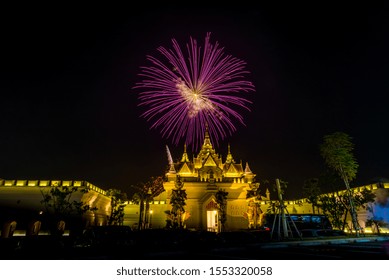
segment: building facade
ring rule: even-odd
[[[279,200],[276,193],[271,197],[268,189],[264,189],[256,180],[256,174],[251,171],[248,163],[243,166],[242,162],[236,162],[229,146],[225,160],[214,148],[206,131],[203,144],[198,154],[191,158],[184,147],[180,160],[174,163],[168,149],[169,170],[165,175],[164,192],[154,199],[151,203],[149,213],[145,213],[147,224],[143,227],[164,228],[169,218],[166,212],[172,209],[170,202],[173,190],[177,189],[178,181],[186,192],[187,196],[183,221],[186,228],[198,230],[220,231],[219,217],[220,213],[215,196],[220,189],[228,193],[226,203],[226,210],[227,218],[224,229],[228,231],[251,228],[262,222],[263,214],[269,211],[280,213]],[[386,199],[387,205],[378,207],[377,201],[372,203],[367,207],[358,208],[358,224],[368,232],[372,229],[366,224],[371,215],[369,209],[378,209],[386,214],[385,218],[389,225],[389,203]],[[310,214],[315,210],[305,197],[297,200],[284,200],[284,209],[286,214]],[[139,220],[139,206],[129,203],[125,209],[125,224],[136,227]],[[364,189],[370,190],[374,193],[380,193],[381,189],[387,194],[389,190],[389,183],[378,183],[352,188],[351,191],[355,193],[360,192]],[[329,195],[343,195],[347,190],[343,190]],[[256,196],[249,197],[248,192],[256,191]],[[351,218],[346,218],[351,229]],[[318,207],[315,213],[321,212]]]
[[[102,189],[86,181],[54,180],[10,180],[0,179],[0,229],[2,238],[14,235],[12,234],[31,235],[41,234],[43,233],[48,234],[49,229],[46,220],[48,211],[42,202],[44,194],[49,192],[53,186],[86,189],[88,192],[77,191],[72,194],[71,201],[83,202],[91,208],[97,208],[97,211],[87,211],[81,218],[81,222],[83,227],[90,225],[105,225],[107,222],[107,218],[110,212],[110,199]],[[65,229],[69,229],[70,224],[65,225]]]
[[[171,210],[172,206],[170,204],[172,193],[180,182],[187,195],[185,209],[185,213],[182,218],[185,227],[189,229],[215,231],[219,231],[221,226],[219,222],[220,211],[218,209],[217,201],[215,196],[218,190],[222,190],[228,193],[226,203],[227,207],[226,209],[227,219],[224,226],[225,230],[234,230],[247,228],[250,222],[250,201],[253,199],[247,199],[247,190],[251,190],[255,182],[256,175],[251,171],[248,162],[244,165],[240,162],[236,161],[229,146],[225,159],[215,150],[211,142],[208,132],[206,132],[203,143],[200,150],[197,155],[190,158],[185,146],[180,161],[173,162],[169,153],[169,170],[165,175],[165,179],[164,186],[165,192],[155,198],[150,207],[150,212],[144,214],[150,216],[145,220],[150,221],[153,228],[162,228],[166,226],[168,218],[166,212]],[[125,224],[132,225],[137,224],[139,217],[139,205],[128,204],[125,210]],[[265,195],[259,198],[263,201],[268,201],[270,199],[268,190]]]
[[[242,161],[236,161],[229,145],[227,154],[224,158],[216,151],[212,144],[207,131],[200,151],[195,155],[190,156],[185,146],[179,160],[174,163],[168,149],[168,170],[164,177],[164,191],[150,202],[149,211],[140,218],[140,206],[128,201],[124,209],[124,215],[123,224],[137,229],[142,222],[141,228],[165,228],[169,220],[168,212],[172,210],[171,200],[173,192],[179,187],[186,192],[187,196],[184,207],[185,213],[181,216],[184,227],[188,229],[213,231],[217,232],[221,230],[220,217],[221,213],[217,202],[216,195],[219,190],[226,192],[226,219],[223,229],[229,231],[251,228],[257,224],[261,224],[263,214],[270,210],[277,212],[279,201],[275,194],[272,198],[269,191],[259,184],[255,174],[251,170],[247,162],[243,165]],[[83,202],[92,208],[96,207],[97,211],[88,211],[83,216],[83,226],[94,225],[107,225],[111,209],[111,200],[106,191],[86,181],[42,180],[8,180],[0,179],[0,226],[1,236],[5,237],[16,232],[23,234],[38,234],[40,229],[44,229],[43,218],[46,210],[42,204],[42,193],[49,191],[53,186],[63,186],[83,188],[88,189],[87,193],[78,192],[73,195],[72,199]],[[379,213],[389,223],[389,203],[388,199],[389,183],[379,183],[352,188],[352,192],[360,192],[365,188],[377,193],[376,201],[369,206],[374,212]],[[313,213],[312,205],[304,198],[284,201],[286,214],[306,214]],[[358,223],[363,228],[368,228],[366,223],[372,213],[365,208],[360,208],[358,212]],[[333,195],[339,195],[346,191],[340,191]],[[351,226],[351,217],[348,222]]]

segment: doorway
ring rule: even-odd
[[[207,211],[207,231],[216,232],[218,232],[218,211],[216,210],[210,210],[212,211]]]

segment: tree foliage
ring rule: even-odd
[[[380,181],[378,184],[378,188],[375,192],[375,196],[372,200],[367,207],[368,213],[368,217],[366,225],[372,227],[372,231],[377,233],[379,236],[381,233],[381,227],[387,227],[389,222],[385,218],[388,212],[389,202],[389,190],[385,189],[382,183]]]
[[[331,193],[333,194],[325,194],[320,196],[319,200],[320,206],[324,214],[328,216],[334,228],[344,230],[345,225],[343,217],[345,217],[347,208],[346,206],[348,203],[348,197],[344,195],[337,194]]]
[[[318,202],[319,196],[321,193],[321,191],[319,185],[319,179],[315,178],[311,178],[304,181],[303,190],[303,196],[307,198],[307,202],[311,203],[312,205],[312,209],[314,215],[315,213],[315,209],[318,205]]]
[[[165,191],[163,185],[163,178],[160,176],[156,177],[152,177],[146,182],[141,182],[136,185],[131,187],[134,192],[132,196],[131,201],[140,205],[139,217],[138,226],[138,230],[144,229],[148,221],[149,206],[151,201],[153,201],[155,197]]]
[[[359,236],[360,227],[358,223],[357,213],[355,207],[352,195],[350,188],[349,182],[355,179],[357,173],[358,165],[353,155],[354,145],[351,140],[351,138],[348,134],[341,132],[336,132],[329,135],[325,135],[323,138],[323,142],[320,146],[320,152],[327,165],[332,169],[340,176],[344,183],[346,187],[347,191],[347,195],[349,203],[349,208],[351,213],[353,228],[355,231],[357,236]]]
[[[351,182],[356,176],[358,167],[359,167],[353,154],[354,146],[352,142],[352,138],[348,134],[341,132],[336,132],[329,135],[325,135],[323,138],[323,142],[320,147],[321,156],[323,157],[326,163],[331,169],[335,170],[342,179],[344,181]]]
[[[52,234],[61,234],[64,229],[58,223],[70,218],[74,216],[78,216],[81,218],[82,214],[83,214],[89,210],[94,211],[98,209],[95,207],[91,208],[90,205],[84,202],[80,199],[73,199],[74,195],[79,192],[79,193],[84,194],[88,192],[88,189],[84,187],[76,187],[54,185],[46,192],[41,188],[41,193],[43,198],[40,203],[44,205],[46,211],[45,213],[46,217],[48,217],[50,225],[50,229]]]
[[[180,176],[177,176],[175,187],[172,191],[171,197],[170,199],[170,203],[172,206],[172,208],[170,212],[172,217],[172,227],[175,228],[183,228],[184,224],[183,226],[182,216],[185,212],[185,208],[186,204],[187,194],[185,189],[183,189],[184,184],[181,180]]]
[[[111,205],[110,215],[108,218],[108,224],[111,225],[123,225],[124,211],[125,204],[127,200],[127,194],[117,189],[108,189],[107,191],[107,195],[110,196],[110,207]]]
[[[227,202],[228,192],[220,188],[219,188],[215,195],[215,197],[219,213],[218,218],[221,225],[221,231],[224,231],[225,229],[225,224],[227,220]]]
[[[349,195],[345,192],[341,192],[337,191],[337,192],[330,194],[326,194],[319,196],[318,205],[322,210],[324,214],[328,215],[334,227],[338,229],[344,230],[348,224],[346,219],[348,214],[351,213],[351,210],[349,202]],[[352,193],[352,198],[354,202],[354,207],[357,212],[360,208],[368,209],[369,202],[374,201],[374,194],[369,190],[364,188],[361,191]]]

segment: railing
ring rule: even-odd
[[[85,187],[89,190],[92,190],[101,194],[106,195],[106,191],[86,181],[63,180],[10,180],[0,179],[0,187],[49,187],[57,186],[80,187]]]

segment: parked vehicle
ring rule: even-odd
[[[333,236],[344,236],[348,235],[343,231],[341,230],[323,229],[303,229],[299,231],[301,232],[302,237],[308,237],[321,238]]]
[[[307,235],[309,235],[308,230],[324,230],[328,232],[333,230],[332,226],[327,216],[323,214],[285,214],[286,223],[288,232],[294,237],[303,237],[302,232],[306,232]],[[266,214],[265,213],[261,228],[266,231],[270,232],[274,235],[278,233],[282,228],[282,219],[280,214]]]

